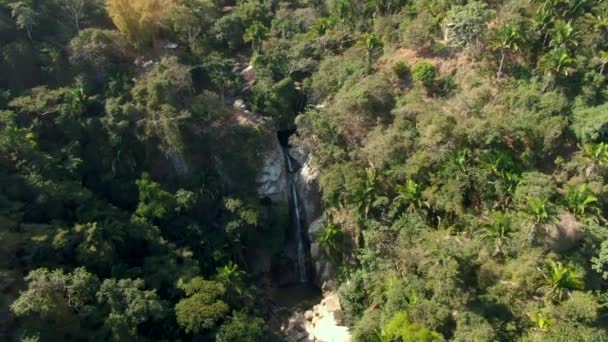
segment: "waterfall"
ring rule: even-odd
[[[287,163],[289,174],[289,183],[295,216],[294,224],[295,228],[295,239],[297,246],[297,261],[299,280],[303,283],[308,282],[308,278],[306,262],[306,253],[303,239],[304,233],[302,227],[302,221],[300,215],[300,208],[298,194],[295,180],[294,180],[297,169],[295,169],[291,158],[285,149],[284,153]]]

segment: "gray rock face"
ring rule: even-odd
[[[182,153],[178,151],[174,151],[169,154],[169,159],[173,165],[174,169],[179,176],[184,176],[188,174],[189,172],[189,167]]]
[[[267,198],[276,203],[287,203],[288,199],[288,174],[285,161],[284,154],[277,137],[273,136],[271,143],[272,145],[264,157],[263,165],[256,178],[256,180],[258,187],[258,196],[261,198]]]
[[[311,223],[308,230],[308,235],[310,243],[310,249],[311,261],[314,271],[314,284],[320,287],[325,283],[335,278],[337,272],[337,268],[333,261],[330,259],[317,242],[320,234],[326,224],[326,218],[324,214]]]
[[[323,214],[321,193],[318,181],[319,173],[312,165],[311,160],[311,156],[308,151],[299,147],[289,149],[288,153],[301,166],[297,175],[296,184],[298,192],[301,198],[302,206],[304,209],[303,217],[305,226],[309,226],[318,218]]]

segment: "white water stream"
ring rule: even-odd
[[[292,193],[291,195],[294,206],[295,216],[295,238],[297,246],[297,255],[299,280],[302,283],[308,282],[308,279],[306,263],[306,255],[303,237],[302,224],[300,214],[300,207],[296,184],[294,180],[296,170],[293,165],[291,158],[285,150],[285,155],[289,172],[289,183]]]

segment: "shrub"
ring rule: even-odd
[[[449,44],[456,47],[465,47],[469,45],[476,39],[486,31],[486,23],[493,12],[487,8],[485,3],[478,1],[473,1],[464,6],[453,6],[446,16],[443,22],[444,35]]]
[[[221,326],[217,334],[216,338],[218,342],[254,342],[267,340],[267,333],[264,327],[264,320],[250,316],[243,312],[234,312],[232,318],[226,323]]]
[[[438,333],[431,330],[419,324],[413,323],[410,322],[406,313],[404,312],[397,312],[389,323],[384,326],[382,336],[382,340],[387,342],[392,341],[425,341],[430,342],[443,340],[442,336]]]
[[[404,62],[402,61],[398,61],[393,67],[393,72],[402,80],[408,77],[410,73],[410,69],[408,65]]]
[[[605,140],[608,136],[608,103],[600,106],[574,111],[573,118],[572,129],[579,140],[584,143],[590,143]]]
[[[431,63],[427,61],[421,61],[416,63],[412,71],[412,75],[414,80],[422,83],[427,90],[431,90],[435,87],[436,83],[437,71],[436,67]]]

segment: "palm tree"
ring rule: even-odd
[[[491,48],[495,50],[499,50],[501,52],[501,56],[500,60],[499,67],[497,74],[497,79],[501,76],[505,58],[508,51],[519,51],[519,45],[522,41],[522,38],[519,34],[517,28],[512,25],[507,23],[496,30],[494,34],[493,38],[491,42]]]
[[[594,62],[599,65],[600,65],[600,69],[599,73],[602,77],[605,70],[605,68],[608,63],[608,50],[602,50],[598,52],[598,56],[594,57]]]
[[[584,289],[584,282],[583,277],[579,274],[574,266],[570,265],[564,266],[560,261],[556,262],[552,260],[549,260],[547,267],[545,276],[547,283],[546,287],[549,289],[549,293],[554,300],[561,301],[565,295],[569,294],[569,290],[580,290]]]
[[[547,312],[543,310],[540,310],[536,312],[527,313],[527,314],[531,321],[535,323],[536,328],[537,328],[542,331],[546,331],[549,327],[555,323],[555,321]]]
[[[376,34],[372,33],[365,33],[365,34],[363,38],[363,43],[364,43],[367,50],[367,56],[368,62],[371,66],[372,60],[375,52],[383,47],[383,44],[381,40]]]
[[[598,199],[591,191],[586,184],[576,186],[568,186],[564,199],[567,206],[575,215],[583,215],[590,210],[598,210],[594,205],[598,202]]]
[[[363,184],[351,193],[348,197],[348,201],[353,204],[359,213],[362,214],[364,219],[368,219],[367,218],[371,209],[382,203],[388,202],[387,198],[379,193],[380,180],[376,168],[371,164],[366,170],[365,178]]]
[[[319,246],[325,250],[327,254],[333,257],[338,256],[340,249],[340,245],[344,237],[344,233],[336,226],[332,224],[330,224],[324,228],[320,235],[318,240]]]
[[[421,208],[423,205],[421,186],[416,182],[410,179],[408,179],[404,184],[396,186],[396,191],[398,195],[394,198],[392,202],[395,210],[399,210],[403,207],[410,208]]]
[[[568,76],[574,72],[575,60],[570,54],[569,50],[563,47],[559,47],[552,50],[543,56],[539,63],[539,67],[548,78],[542,90],[546,90],[551,83],[555,81],[559,75],[563,75]]]
[[[608,165],[608,144],[602,142],[598,144],[585,144],[583,147],[583,157],[593,165],[603,167]]]
[[[549,223],[555,220],[555,215],[556,213],[553,207],[546,198],[538,198],[530,197],[528,199],[528,203],[527,207],[525,211],[529,215],[531,223],[528,240],[530,244],[533,244],[536,239],[536,235],[539,227],[544,224]]]
[[[247,286],[245,280],[246,273],[240,269],[238,265],[231,262],[224,266],[217,268],[217,273],[215,277],[215,280],[220,282],[225,286],[229,293],[232,292],[232,297],[234,297],[245,296],[247,297],[249,295]]]
[[[332,16],[325,18],[318,18],[313,24],[310,29],[316,36],[322,36],[324,35],[333,28],[337,25],[338,21],[336,17]]]
[[[269,31],[267,27],[260,22],[256,21],[245,31],[244,38],[245,42],[252,42],[252,49],[255,51],[260,52],[262,46],[262,42],[268,38]]]
[[[528,200],[527,212],[531,217],[534,224],[548,223],[554,220],[555,216],[555,212],[546,198],[539,198],[530,197]]]
[[[482,239],[490,239],[494,241],[495,246],[495,250],[491,256],[496,256],[501,253],[503,253],[503,249],[506,241],[508,241],[515,230],[512,223],[511,216],[505,212],[495,211],[490,214],[490,218],[488,222],[484,224],[481,236]]]
[[[27,35],[30,40],[32,40],[32,30],[37,21],[38,14],[36,12],[28,1],[20,1],[9,4],[9,6],[11,9],[11,15],[16,21],[17,26],[19,29],[26,30]]]
[[[552,38],[549,46],[553,47],[557,47],[568,48],[572,46],[577,46],[578,44],[576,40],[578,35],[573,26],[572,25],[571,21],[566,22],[562,20],[556,20],[554,23],[554,27],[550,31]]]

